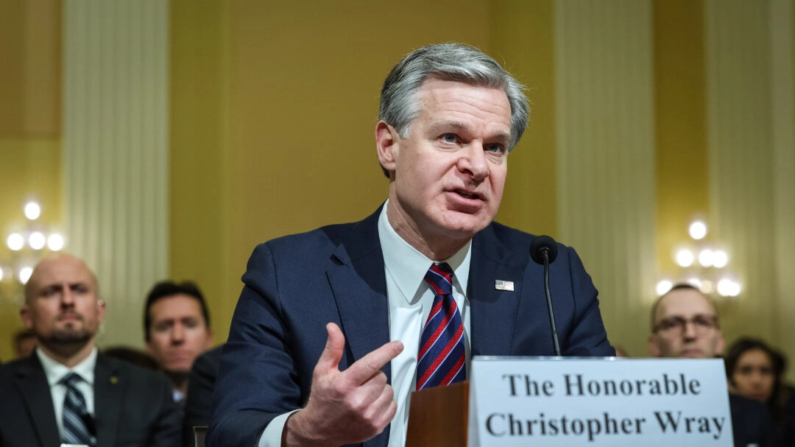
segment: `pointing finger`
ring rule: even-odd
[[[360,385],[364,383],[374,376],[385,364],[393,359],[403,351],[403,344],[399,341],[392,341],[369,353],[354,363],[343,373],[350,381],[356,385]]]

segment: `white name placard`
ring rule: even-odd
[[[723,359],[663,359],[563,358],[475,357],[471,364],[470,387],[469,446],[589,446],[732,447],[734,443]]]

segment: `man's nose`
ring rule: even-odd
[[[463,151],[459,160],[459,169],[462,171],[468,173],[477,183],[483,180],[489,175],[489,171],[486,156],[483,147],[483,143],[479,141],[472,141]]]
[[[178,323],[173,326],[171,340],[173,344],[178,344],[184,342],[184,329],[183,325]]]
[[[64,307],[70,307],[74,306],[75,301],[75,297],[71,290],[68,289],[70,288],[65,288],[61,296],[61,306]]]
[[[696,330],[695,325],[694,323],[690,321],[686,321],[684,324],[684,335],[685,339],[691,340],[696,338]]]

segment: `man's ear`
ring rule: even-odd
[[[104,300],[98,298],[97,303],[97,311],[98,323],[102,323],[104,320],[105,313],[106,309],[106,304]]]
[[[648,347],[650,354],[654,357],[659,358],[661,353],[660,349],[656,342],[656,334],[652,333],[648,338]]]
[[[396,161],[399,150],[399,138],[395,129],[382,120],[376,124],[375,135],[379,162],[381,166],[392,174],[396,169]]]
[[[725,340],[721,331],[718,331],[717,337],[718,335],[718,337],[716,345],[716,352],[713,354],[716,356],[721,356],[723,353],[725,346]]]
[[[26,330],[33,330],[33,324],[29,306],[26,303],[20,310],[20,317],[24,326]]]

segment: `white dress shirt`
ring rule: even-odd
[[[66,385],[59,382],[69,373],[74,372],[83,379],[74,385],[83,395],[86,402],[87,409],[89,414],[94,415],[94,392],[93,388],[94,382],[95,368],[97,357],[97,348],[95,347],[87,358],[72,368],[69,368],[53,359],[48,356],[40,349],[36,347],[36,353],[42,365],[49,385],[60,437],[63,438],[63,410],[67,389]]]
[[[434,293],[423,277],[434,262],[418,251],[397,234],[387,218],[388,200],[382,208],[378,223],[378,232],[385,265],[391,341],[400,340],[404,346],[403,352],[391,361],[391,383],[397,403],[397,412],[391,423],[388,446],[393,447],[404,447],[409,411],[410,393],[416,389],[416,375],[417,359],[422,330],[433,306]],[[469,303],[466,294],[471,255],[471,241],[446,261],[454,271],[453,296],[462,315],[465,333],[464,337],[467,372],[469,377],[470,349],[469,332],[470,324]],[[289,412],[274,418],[264,430],[257,447],[280,447],[283,429],[287,419],[293,412]]]

